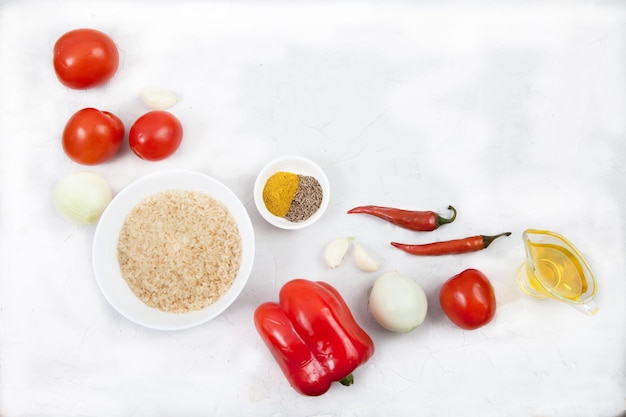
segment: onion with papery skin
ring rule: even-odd
[[[94,172],[82,171],[70,174],[60,180],[56,185],[53,191],[53,203],[58,212],[65,218],[75,223],[82,225],[89,225],[97,223],[104,210],[112,199],[112,192],[108,183],[101,175]]]
[[[377,278],[370,293],[369,302],[369,308],[375,320],[386,329],[391,331],[405,333],[409,332],[423,323],[427,312],[427,298],[421,286],[413,279],[394,271],[384,274]]]

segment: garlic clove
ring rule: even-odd
[[[324,257],[327,264],[330,268],[334,268],[338,267],[341,263],[343,259],[349,248],[352,237],[345,237],[336,239],[327,244],[324,250]]]
[[[372,257],[365,249],[362,245],[356,243],[354,246],[354,258],[357,265],[362,271],[369,272],[374,272],[379,270],[380,266],[380,262]]]
[[[176,104],[178,100],[177,96],[171,91],[159,88],[155,88],[151,87],[143,90],[142,95],[142,100],[147,107],[154,110],[164,110],[169,108]]]

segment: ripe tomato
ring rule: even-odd
[[[496,301],[493,287],[485,275],[481,272],[475,269],[467,269],[445,282],[441,288],[440,293],[440,304],[445,314],[454,324],[463,329],[472,330],[483,326],[492,320],[495,314],[496,308]]]
[[[119,118],[110,112],[98,110],[94,108],[85,108],[75,113],[67,122],[63,132],[62,141],[63,149],[70,159],[78,163],[86,165],[95,165],[105,162],[118,152],[124,140],[125,130],[123,123]]]
[[[101,84],[111,79],[117,70],[119,62],[119,53],[116,46],[109,36],[99,31],[92,29],[77,29],[66,33],[60,37],[54,45],[53,54],[53,63],[56,74],[62,84],[72,89],[87,89]]]
[[[170,113],[165,111],[157,110],[146,113],[137,119],[131,128],[129,134],[129,144],[131,149],[136,155],[145,160],[152,161],[156,161],[164,159],[173,154],[178,148],[182,140],[183,131],[182,126],[178,119]]]

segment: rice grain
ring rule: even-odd
[[[123,276],[132,291],[148,306],[167,312],[182,313],[203,309],[218,300],[232,286],[241,265],[242,253],[241,237],[234,218],[222,203],[202,192],[179,190],[167,190],[148,196],[134,207],[125,220],[118,240],[118,259]]]

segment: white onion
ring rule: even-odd
[[[345,237],[336,239],[327,244],[324,250],[324,257],[327,264],[330,268],[334,268],[338,267],[341,263],[346,253],[349,248],[352,237]]]
[[[375,320],[382,326],[390,331],[406,333],[414,329],[423,323],[427,312],[427,298],[421,286],[413,279],[394,271],[384,274],[377,278],[371,291],[369,301],[370,310]]]
[[[53,191],[53,203],[58,212],[65,218],[75,223],[83,225],[89,225],[97,223],[104,210],[112,199],[112,191],[107,181],[100,175],[94,172],[82,171],[70,174],[60,180],[56,185]]]

